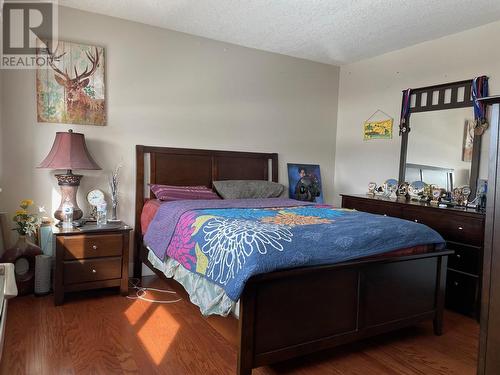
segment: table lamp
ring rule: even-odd
[[[62,205],[68,200],[73,206],[73,220],[78,220],[83,216],[83,212],[78,206],[76,197],[78,188],[80,181],[83,176],[71,173],[73,169],[88,170],[101,170],[100,166],[94,161],[87,148],[85,141],[84,134],[78,133],[74,133],[71,129],[67,132],[57,132],[55,140],[49,153],[37,168],[54,169],[59,169],[66,170],[66,174],[55,174],[61,190],[61,202],[59,208],[55,211],[54,215],[56,219],[63,221]]]

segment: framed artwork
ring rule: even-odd
[[[381,139],[392,139],[393,127],[393,119],[388,119],[380,121],[369,121],[369,120],[364,123],[364,128],[363,132],[364,136],[364,140]]]
[[[462,161],[467,162],[471,162],[472,160],[474,137],[475,124],[473,120],[466,120],[464,126],[463,148],[462,155]]]
[[[319,203],[323,203],[322,185],[321,180],[320,167],[319,165],[305,164],[294,164],[288,163],[289,197],[293,199]]]
[[[37,69],[36,81],[37,101],[37,118],[39,122],[96,125],[106,125],[105,80],[105,63],[104,48],[102,47],[59,41],[56,48],[48,52],[46,48],[42,49],[43,44],[39,41],[40,53],[47,57],[48,66]]]

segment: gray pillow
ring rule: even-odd
[[[215,189],[222,198],[227,199],[241,199],[264,198],[272,198],[281,197],[286,188],[283,185],[273,182],[261,180],[228,180],[224,181],[214,181],[213,184]]]

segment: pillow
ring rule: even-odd
[[[225,181],[214,181],[213,183],[216,190],[223,199],[240,199],[263,198],[274,198],[282,196],[283,192],[286,190],[284,186],[278,183],[260,180],[229,180]]]
[[[205,186],[175,186],[155,184],[149,184],[150,188],[153,193],[157,199],[164,201],[186,200],[199,199],[221,199],[211,189]]]

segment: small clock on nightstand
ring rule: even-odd
[[[96,216],[97,206],[106,199],[104,199],[104,194],[101,190],[97,189],[92,189],[94,190],[89,191],[86,198],[88,202],[92,208],[91,210],[90,217],[95,220]]]

